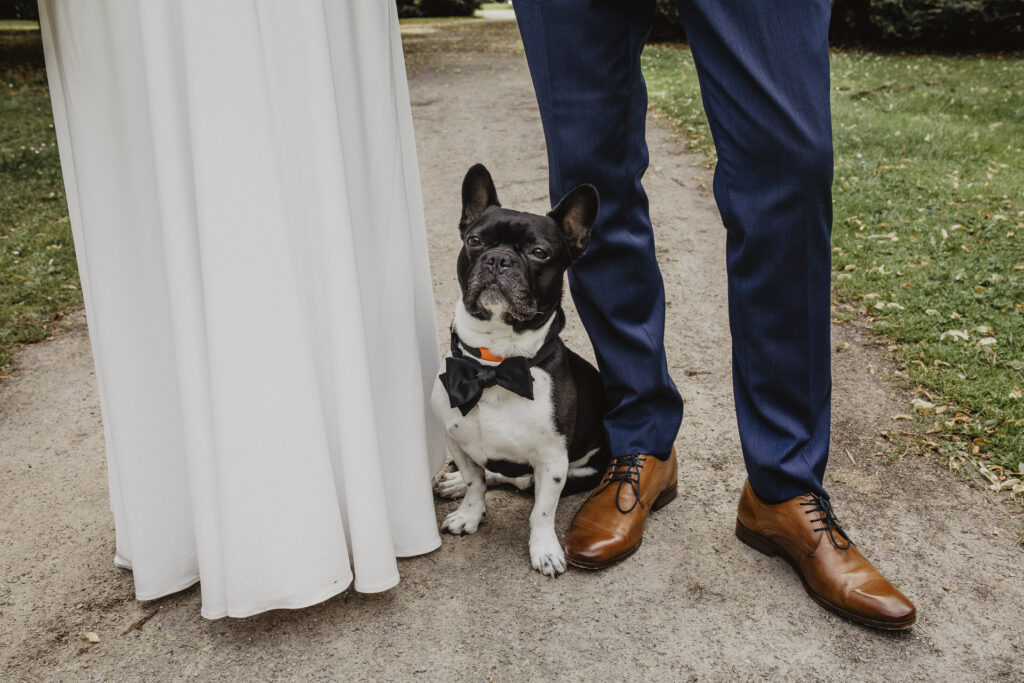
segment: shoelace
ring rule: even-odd
[[[853,543],[842,527],[840,521],[836,516],[830,502],[817,494],[810,493],[812,500],[798,503],[802,506],[813,506],[804,514],[812,514],[820,511],[824,515],[811,521],[823,525],[812,530],[814,531],[826,531],[833,546],[840,550],[848,549]],[[836,538],[836,532],[844,539],[846,545],[840,545]]]
[[[616,506],[622,514],[626,514],[633,510],[639,501],[639,478],[640,470],[648,457],[643,455],[629,455],[613,458],[603,489],[617,481],[618,485],[616,491]],[[620,494],[623,485],[628,485],[632,488],[634,495],[633,504],[627,509],[622,508],[620,502]]]

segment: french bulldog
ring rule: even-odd
[[[510,484],[521,490],[533,487],[535,500],[530,519],[529,553],[533,569],[554,578],[566,570],[564,551],[555,533],[555,514],[560,495],[590,490],[599,484],[611,457],[602,423],[608,408],[598,370],[564,345],[559,336],[566,322],[562,307],[563,277],[569,266],[584,253],[598,212],[598,193],[591,184],[574,187],[547,216],[502,209],[491,176],[483,164],[470,167],[462,183],[462,212],[459,228],[462,244],[456,267],[461,291],[451,326],[451,347],[432,393],[431,406],[446,428],[448,448],[459,471],[445,474],[434,488],[441,497],[464,497],[459,507],[442,522],[442,530],[454,534],[475,534],[485,513],[485,490],[488,485]]]

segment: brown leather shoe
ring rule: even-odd
[[[767,555],[781,555],[797,571],[809,595],[821,605],[852,621],[879,629],[892,630],[908,629],[916,620],[915,606],[879,572],[857,549],[839,524],[828,501],[813,494],[807,494],[776,504],[768,504],[760,500],[746,482],[739,501],[736,534],[741,541]]]
[[[565,554],[568,564],[587,569],[602,569],[632,555],[641,545],[644,528],[650,512],[665,506],[677,496],[677,463],[674,447],[666,462],[653,456],[641,455],[613,458],[602,482],[576,514],[566,541]]]

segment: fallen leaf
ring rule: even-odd
[[[941,334],[939,340],[943,341],[949,338],[954,340],[959,339],[967,342],[969,338],[968,332],[964,330],[949,329]]]
[[[934,407],[934,403],[924,400],[920,398],[915,398],[912,400],[912,404],[915,410],[921,412],[931,411]]]

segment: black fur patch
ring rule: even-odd
[[[499,460],[489,459],[486,464],[486,469],[499,474],[512,478],[519,477],[533,473],[533,469],[529,464],[517,463],[505,460]]]

